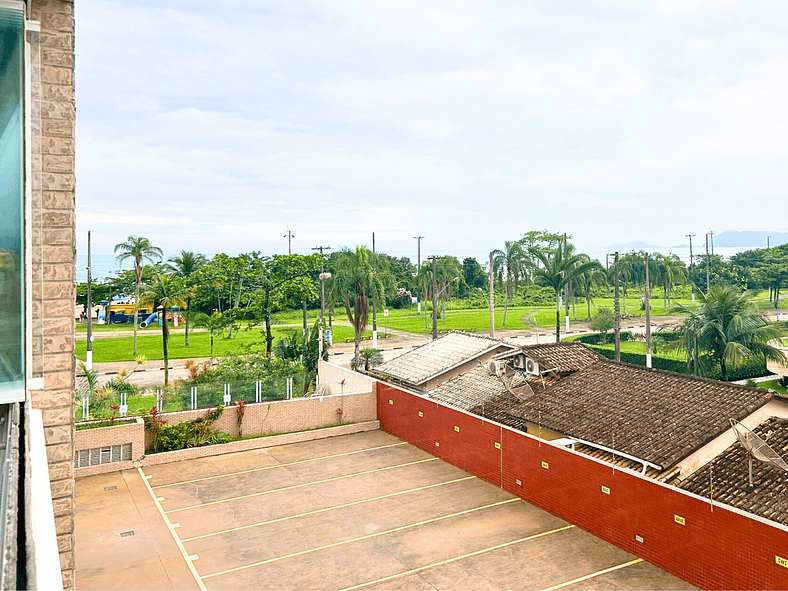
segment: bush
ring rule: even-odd
[[[591,329],[602,333],[606,333],[615,327],[615,315],[611,312],[609,308],[600,308],[590,324]]]
[[[184,421],[170,426],[153,407],[149,414],[143,417],[146,430],[151,432],[153,436],[152,449],[154,453],[162,451],[170,451],[213,444],[230,442],[234,439],[228,434],[214,430],[209,426],[223,414],[224,407],[220,405],[205,416],[191,421]]]
[[[591,333],[593,334],[582,335],[575,337],[570,337],[565,340],[576,340],[589,345],[594,345],[613,344],[615,340],[615,333]],[[628,342],[636,340],[636,335],[629,331],[621,331],[620,336],[620,342]]]

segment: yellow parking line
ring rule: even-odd
[[[434,457],[425,459],[387,467],[369,470],[360,472],[321,480],[308,483],[304,483],[261,492],[223,499],[215,501],[194,505],[173,509],[164,513],[172,513],[208,506],[219,504],[236,500],[240,500],[290,490],[331,482],[362,475],[369,474],[435,461],[439,459]]]
[[[543,591],[555,591],[577,583],[582,582],[601,575],[618,570],[643,562],[643,559],[638,558],[634,560],[612,567],[592,573],[588,575],[571,580],[542,590]]]
[[[240,471],[224,474],[193,479],[155,486],[151,487],[154,489],[176,486],[192,483],[205,481],[261,471],[292,466],[341,457],[398,446],[408,445],[407,441],[398,443],[390,444],[366,449],[347,452],[310,459],[287,463],[274,465]]]
[[[515,540],[493,546],[456,557],[427,565],[375,580],[358,585],[346,588],[341,591],[352,591],[406,576],[426,570],[462,560],[517,544],[525,542],[567,530],[576,527],[573,525],[569,525],[560,528],[528,536]]]
[[[151,488],[147,478],[141,468],[137,468],[145,486],[150,494],[156,507],[165,523],[185,561],[198,586],[201,591],[207,590],[192,561],[197,558],[196,555],[188,555],[181,541],[177,535],[173,526],[169,519],[165,514],[155,494]]]
[[[210,578],[227,574],[303,555],[386,535],[410,529],[479,511],[494,507],[520,501],[522,500],[518,498],[513,498],[463,511],[383,531],[306,550],[261,561],[206,575],[202,578]]]
[[[223,530],[216,532],[183,539],[184,543],[196,540],[267,525],[331,511],[371,502],[407,494],[415,492],[439,487],[454,483],[475,479],[475,476],[470,476],[439,483],[428,485],[358,501],[307,512],[299,514],[275,519],[229,529]]]

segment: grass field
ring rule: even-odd
[[[770,389],[774,391],[784,395],[788,395],[788,388],[783,387],[779,384],[779,380],[775,379],[776,380],[772,380],[756,383],[757,387],[765,389]]]
[[[133,361],[133,336],[93,340],[93,362],[112,362]],[[172,335],[169,341],[169,359],[178,359],[202,357],[210,357],[210,336],[208,332],[190,333],[190,347],[185,347],[183,334]],[[235,352],[241,344],[258,343],[264,347],[264,336],[259,326],[251,329],[245,329],[235,332],[233,339],[228,339],[219,334],[214,336],[214,356],[220,356],[228,352]],[[159,335],[146,335],[137,339],[138,355],[143,355],[149,360],[162,359],[162,341]],[[347,326],[335,325],[333,329],[334,342],[342,342],[346,339],[353,339],[354,335],[353,329]],[[85,360],[86,340],[80,340],[76,342],[77,359]],[[272,332],[275,340],[288,335],[292,329],[274,328]],[[365,336],[369,336],[371,332],[365,331]]]

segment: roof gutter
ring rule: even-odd
[[[646,474],[647,468],[651,467],[661,472],[663,471],[663,467],[632,455],[595,443],[574,437],[568,437],[550,441],[550,443],[562,445],[574,449],[575,443],[580,443],[612,454],[618,456],[634,461],[643,465],[641,473]]]

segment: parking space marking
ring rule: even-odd
[[[348,478],[380,472],[439,460],[439,458],[432,457],[425,459],[392,466],[364,471],[302,484],[288,486],[261,492],[218,500],[174,509],[165,511],[165,513],[173,513],[238,500],[262,496],[269,494],[332,482]]]
[[[317,552],[328,549],[390,534],[418,527],[499,506],[515,502],[522,501],[520,498],[514,498],[490,504],[411,524],[371,534],[318,547],[249,564],[202,576],[206,579],[232,573],[251,568]]]
[[[166,515],[141,468],[137,468],[141,478],[163,520],[174,540],[198,586],[201,591],[206,591],[206,588],[201,578],[193,564],[193,560],[196,559],[196,555],[189,555],[186,551],[173,526],[169,519]]]
[[[268,470],[277,468],[281,468],[341,457],[404,445],[408,445],[408,442],[399,442],[401,443],[390,444],[359,450],[331,455],[288,463],[262,467],[213,476],[205,477],[154,486],[151,488],[155,489],[176,486],[215,479]],[[152,476],[147,477],[152,479]]]
[[[532,535],[479,550],[449,559],[434,563],[368,582],[343,589],[342,591],[353,591],[406,576],[469,558],[500,549],[557,533],[576,527],[573,525],[568,525],[563,527]]]
[[[475,475],[438,483],[424,486],[353,502],[285,517],[270,520],[224,530],[183,539],[183,543],[229,533],[263,526],[285,521],[318,514],[353,506],[385,499],[415,492],[439,487],[459,482],[476,479]]]
[[[605,569],[565,582],[542,590],[543,591],[556,591],[574,584],[588,580],[592,578],[631,566],[643,562],[643,559],[638,558],[629,562]]]

